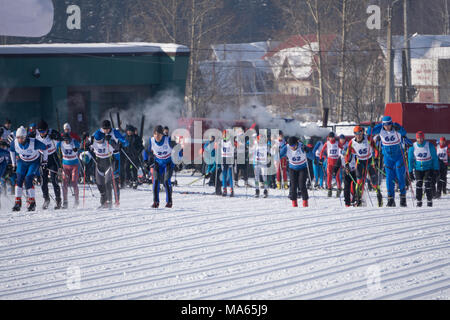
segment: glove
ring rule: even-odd
[[[412,170],[409,175],[410,176],[410,180],[413,181],[417,180],[415,178],[414,172]]]
[[[86,132],[85,131],[82,135],[82,140],[84,140],[89,137],[88,133]]]
[[[321,160],[319,160],[318,164],[321,166],[323,166],[323,161]]]
[[[15,173],[16,173],[17,167],[14,165],[12,165],[11,168],[12,172]]]
[[[76,152],[78,151],[78,148],[73,148],[73,151]]]
[[[345,169],[348,171],[350,171],[350,168],[349,163],[346,163],[345,165]]]
[[[42,169],[45,170],[46,170],[48,165],[46,161],[43,161],[41,164]]]

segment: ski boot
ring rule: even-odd
[[[45,210],[48,209],[49,203],[50,203],[50,199],[48,198],[44,198],[44,200],[43,207],[41,207]]]
[[[172,208],[172,202],[168,202],[168,204],[167,202],[165,207],[168,208]]]
[[[417,207],[422,207],[422,201],[417,201]]]
[[[278,182],[275,184],[277,185],[276,189],[279,190],[281,190],[281,184],[282,183]]]
[[[288,182],[284,182],[284,189],[287,189],[285,190],[289,189],[289,185]]]
[[[222,194],[223,197],[226,197],[227,195],[227,190],[228,189],[224,188]]]
[[[268,190],[266,189],[264,189],[263,196],[263,198],[267,198],[268,196]]]
[[[158,208],[159,206],[159,202],[154,202],[151,207],[154,208]]]
[[[260,194],[260,190],[258,189],[256,189],[255,192],[255,198],[259,198]]]
[[[432,201],[427,201],[427,207],[432,207],[433,206]]]
[[[332,197],[332,189],[328,189],[328,194],[327,195],[328,197]]]
[[[234,197],[234,190],[235,189],[231,188],[230,193],[230,197]]]
[[[27,210],[30,211],[35,211],[36,207],[35,199],[33,198],[29,198],[27,201]]]
[[[68,202],[67,201],[63,201],[62,209],[68,209]]]
[[[17,197],[16,196],[15,204],[13,208],[11,209],[14,211],[20,211],[21,209],[21,198]]]
[[[342,190],[340,187],[339,189],[337,189],[336,197],[339,198],[340,198],[340,197]]]
[[[56,200],[56,204],[54,208],[56,210],[58,210],[62,208],[62,202],[60,198],[57,198]]]
[[[436,195],[435,199],[440,199],[441,197],[441,192],[437,192]]]
[[[406,199],[406,195],[400,195],[400,206],[403,207],[407,207]]]
[[[308,207],[308,200],[303,200],[303,207]]]
[[[383,201],[381,193],[379,188],[376,189],[377,195],[378,207],[382,207],[383,205]]]
[[[292,200],[292,206],[294,207],[298,207],[298,203],[297,200]]]
[[[394,207],[396,206],[395,201],[396,200],[392,197],[388,197],[387,207]]]

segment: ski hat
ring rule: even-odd
[[[445,143],[446,142],[446,138],[445,137],[441,137],[439,141],[441,143]]]
[[[353,131],[355,134],[359,132],[363,132],[364,131],[362,127],[360,126],[355,126]]]
[[[288,138],[288,144],[290,147],[295,146],[298,142],[298,138],[294,136],[292,136]]]
[[[132,125],[128,124],[126,127],[126,131],[133,131],[134,133],[135,129]]]
[[[12,123],[10,119],[6,119],[4,123],[5,124],[11,124]]]
[[[389,125],[393,124],[393,122],[391,116],[384,116],[382,119],[382,124],[385,125]]]
[[[108,120],[104,120],[102,123],[102,129],[112,129],[111,122]]]
[[[416,134],[416,139],[420,138],[424,139],[424,132],[422,131],[418,131]]]
[[[67,130],[71,131],[71,127],[69,123],[65,123],[63,126],[63,127],[64,130],[69,129]]]
[[[335,136],[334,132],[330,132],[328,135],[329,138],[335,138]]]
[[[48,124],[43,120],[42,120],[38,123],[37,128],[40,131],[44,131],[48,130]]]
[[[25,137],[27,136],[27,132],[25,128],[22,126],[18,128],[16,132],[16,136],[17,138],[20,137]]]
[[[339,137],[339,139],[345,139],[345,135],[343,134],[342,133]]]

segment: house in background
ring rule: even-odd
[[[448,76],[450,69],[450,35],[417,35],[410,38],[411,64],[411,84],[417,89],[413,102],[445,103],[450,102],[450,77]],[[394,62],[394,81],[396,89],[396,100],[399,101],[399,94],[402,83],[402,50],[404,47],[404,36],[393,36]],[[380,39],[379,44],[386,57],[386,43],[385,39]]]

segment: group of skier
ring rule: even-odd
[[[408,186],[413,194],[412,182],[416,180],[416,193],[417,206],[422,206],[422,199],[425,192],[428,206],[432,206],[432,200],[446,193],[448,157],[447,141],[442,137],[436,147],[425,139],[423,132],[417,132],[415,144],[407,138],[405,129],[385,115],[380,124],[371,126],[365,130],[360,126],[355,126],[352,139],[330,132],[325,141],[320,140],[313,146],[310,141],[301,142],[296,136],[285,137],[282,131],[275,139],[255,130],[254,140],[240,140],[225,130],[218,142],[214,136],[202,146],[205,157],[204,179],[210,178],[209,185],[214,186],[218,195],[233,197],[239,174],[243,176],[248,189],[249,167],[255,178],[255,197],[268,197],[271,180],[277,189],[289,189],[289,197],[294,207],[298,207],[298,198],[301,197],[303,207],[308,207],[309,194],[307,190],[321,188],[324,182],[330,198],[333,193],[333,178],[336,182],[336,196],[340,198],[343,190],[345,206],[362,206],[365,192],[375,191],[379,207],[384,206],[380,186],[383,175],[386,179],[388,208],[396,206],[395,200],[396,184],[400,195],[400,206],[407,206],[406,195]],[[171,140],[168,127],[155,126],[146,148],[135,127],[128,125],[124,133],[114,128],[109,120],[104,120],[100,128],[91,135],[84,133],[81,138],[71,130],[70,124],[66,123],[62,133],[49,127],[45,121],[12,131],[9,119],[0,129],[0,177],[4,185],[7,178],[14,187],[15,203],[12,211],[21,211],[24,190],[29,212],[36,208],[34,184],[40,183],[44,200],[42,209],[47,209],[50,203],[49,182],[53,185],[55,209],[68,208],[68,193],[69,187],[74,197],[74,208],[80,204],[80,181],[86,189],[86,182],[95,181],[100,194],[100,204],[103,209],[120,205],[120,191],[127,180],[130,187],[137,188],[139,176],[147,176],[153,185],[153,209],[160,206],[160,185],[163,184],[166,195],[166,208],[173,207],[173,173],[181,168],[180,162],[184,151],[174,152],[175,142]],[[243,162],[236,161],[239,150],[244,152]],[[62,196],[58,181],[62,179]],[[88,182],[87,187],[93,192]]]

